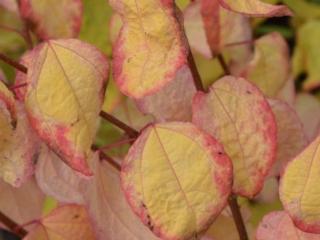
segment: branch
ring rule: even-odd
[[[99,151],[100,160],[101,159],[102,159],[106,161],[113,166],[116,170],[120,172],[121,170],[121,165],[112,158],[106,154],[102,151]]]
[[[114,125],[126,132],[130,138],[137,138],[139,136],[139,132],[134,129],[126,124],[120,120],[116,118],[108,113],[103,111],[101,111],[100,114],[100,116]]]
[[[206,92],[205,91],[204,87],[202,83],[201,77],[198,70],[196,65],[195,62],[193,55],[191,51],[191,49],[189,49],[188,60],[188,64],[192,74],[195,86],[198,91]]]
[[[240,240],[249,240],[245,225],[241,214],[239,206],[237,201],[237,197],[236,196],[232,194],[229,198],[228,202],[232,212],[233,218],[239,234]]]
[[[1,53],[0,54],[0,60],[1,60],[6,63],[13,67],[19,71],[24,72],[22,73],[27,73],[28,70],[27,67],[26,67],[18,62],[11,59],[5,55]]]
[[[226,75],[230,75],[231,73],[229,69],[227,64],[226,63],[222,54],[218,54],[217,59],[218,57],[218,60]]]
[[[18,224],[8,217],[1,212],[0,213],[0,222],[4,224],[9,229],[14,233],[19,236],[23,238],[27,235],[28,232],[24,229],[18,225]]]

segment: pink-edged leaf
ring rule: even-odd
[[[0,175],[3,179],[5,181],[13,186],[18,187],[30,177],[34,172],[35,166],[38,156],[38,150],[39,142],[37,137],[30,125],[29,121],[28,121],[24,106],[22,103],[17,102],[16,106],[17,112],[17,121],[15,129],[12,131],[3,148],[1,148],[0,155]]]
[[[43,39],[60,38],[65,38],[76,37],[80,31],[81,26],[82,18],[83,5],[81,0],[63,0],[59,1],[41,0],[20,0],[20,12],[22,17],[29,22],[35,32],[39,38]]]
[[[151,125],[144,130],[130,149],[122,164],[121,179],[123,189],[132,209],[151,230],[162,239],[175,240],[182,240],[194,237],[209,227],[212,222],[220,213],[227,203],[227,199],[231,191],[232,175],[232,168],[230,160],[224,152],[222,145],[213,138],[190,123],[174,122],[168,122],[159,124]]]
[[[113,68],[114,78],[123,93],[134,98],[140,98],[153,93],[160,89],[166,84],[174,80],[176,73],[187,61],[187,51],[185,38],[178,18],[177,11],[174,1],[150,0],[133,1],[127,0],[108,0],[115,11],[121,15],[123,23],[120,34],[113,48]]]
[[[36,225],[28,234],[23,240],[86,240],[96,240],[86,209],[82,206],[73,204],[71,205],[64,205],[55,209],[48,215],[36,221]]]
[[[295,227],[294,223],[293,223],[288,214],[284,211],[275,211],[277,212],[272,212],[265,216],[259,226],[256,233],[256,240],[320,240],[320,235],[316,234],[312,234],[304,232]]]
[[[226,152],[230,157],[233,163],[234,169],[234,179],[233,192],[242,196],[252,198],[262,189],[264,180],[270,169],[276,157],[276,125],[274,116],[270,107],[264,96],[255,86],[245,79],[227,76],[213,83],[208,94],[198,92],[194,98],[193,107],[193,121],[196,125],[205,130],[218,139],[224,146]]]
[[[84,180],[72,169],[67,165],[53,152],[44,145],[43,145],[41,149],[35,172],[37,182],[42,191],[48,195],[53,197],[60,202],[66,203],[70,203],[83,204],[84,200],[82,194],[80,190],[80,185]]]
[[[270,174],[276,176],[278,176],[285,165],[299,153],[300,153],[307,144],[307,138],[304,131],[302,123],[295,110],[286,103],[280,100],[273,99],[269,99],[269,103],[275,116],[277,125],[277,154],[275,163],[272,170]]]
[[[7,110],[10,116],[7,116],[12,119],[10,120],[12,123],[16,122],[17,115],[16,112],[15,99],[13,94],[6,86],[4,81],[0,81],[0,100],[1,108]],[[14,123],[13,125],[15,125]]]
[[[221,7],[220,6],[217,0],[199,0],[191,3],[184,11],[184,24],[189,42],[191,47],[206,57],[211,59],[215,55],[223,51],[229,55],[232,62],[246,62],[252,54],[252,52],[249,44],[244,44],[233,47],[229,47],[228,45],[233,43],[251,41],[252,39],[251,27],[248,19],[242,15],[231,12]]]
[[[22,184],[22,186],[18,188],[15,188],[8,184],[0,180],[0,211],[8,216],[17,223],[21,225],[28,222],[38,218],[41,216],[44,199],[44,195],[38,187],[35,180],[33,178]]]
[[[306,134],[309,140],[312,141],[320,132],[320,103],[318,99],[310,94],[304,93],[300,93],[299,95],[298,93],[295,103],[295,108],[303,124],[303,127]]]
[[[192,99],[197,90],[194,85],[193,76],[188,66],[183,66],[177,73],[175,78],[172,82],[168,84],[155,94],[147,96],[141,99],[136,100],[138,107],[143,113],[153,115],[157,121],[190,121],[192,114]]]
[[[83,191],[86,205],[90,216],[94,224],[94,229],[97,236],[97,240],[103,240],[107,239],[118,240],[156,240],[151,231],[141,223],[131,210],[125,199],[123,192],[121,190],[119,173],[113,169],[113,167],[104,162],[100,161],[96,156],[91,163],[92,169],[94,173],[93,179],[84,183],[83,186]]]
[[[93,46],[75,39],[65,39],[63,40],[50,40],[40,45],[31,52],[33,61],[28,70],[27,81],[28,83],[25,101],[28,115],[31,120],[32,127],[36,130],[41,139],[47,143],[53,151],[57,153],[69,166],[87,176],[92,175],[88,167],[87,160],[91,154],[91,146],[95,137],[99,122],[99,117],[104,97],[105,81],[107,80],[109,71],[108,62],[105,56]]]
[[[271,17],[292,16],[293,14],[292,12],[287,6],[283,5],[274,5],[266,3],[260,0],[217,0],[220,2],[221,6],[229,10],[249,16],[256,17]]]
[[[291,216],[296,226],[302,230],[307,232],[320,234],[320,205],[318,199],[320,192],[319,177],[320,179],[320,134],[316,139],[307,146],[301,153],[288,163],[281,178],[280,185],[280,198],[283,205],[288,214]]]
[[[290,76],[290,69],[289,50],[288,45],[283,37],[277,32],[274,32],[266,35],[255,41],[255,52],[253,58],[243,70],[240,76],[245,78],[257,85],[268,97],[275,97],[283,87],[288,80]]]
[[[255,200],[259,203],[274,204],[274,203],[279,201],[279,193],[278,188],[279,190],[279,184],[278,177],[269,177],[269,178],[265,180],[263,189],[262,190],[255,198]]]
[[[110,40],[112,44],[115,44],[120,32],[123,25],[121,17],[119,14],[114,13],[111,17],[109,25],[110,36]]]

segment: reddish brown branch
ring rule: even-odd
[[[238,206],[237,198],[235,195],[231,195],[229,198],[228,202],[231,209],[234,221],[239,234],[240,240],[249,240],[245,225],[241,214],[239,204]]]
[[[6,63],[13,67],[19,71],[24,72],[22,73],[27,73],[28,70],[27,67],[26,67],[18,62],[13,60],[5,55],[1,53],[0,54],[0,60],[1,60]]]
[[[15,222],[7,216],[1,212],[0,213],[0,222],[4,224],[8,229],[17,235],[23,238],[24,237],[27,235],[27,231],[21,227]]]
[[[204,87],[202,83],[201,77],[198,70],[192,53],[190,49],[189,51],[188,58],[188,64],[192,74],[195,86],[198,91],[206,92],[205,91]]]
[[[231,73],[227,64],[225,60],[224,59],[224,58],[222,54],[218,54],[217,58],[226,75],[230,75]]]
[[[119,163],[109,156],[102,151],[99,151],[100,159],[101,159],[106,161],[118,171],[121,171],[121,165]]]
[[[130,138],[137,138],[139,136],[139,132],[134,129],[118,119],[106,112],[102,111],[101,110],[100,115],[101,117],[126,132]]]

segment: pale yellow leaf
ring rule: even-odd
[[[39,46],[32,51],[33,59],[31,66],[28,70],[27,81],[28,83],[25,101],[27,110],[33,127],[37,132],[41,139],[47,143],[69,166],[85,175],[92,175],[87,164],[87,160],[91,154],[91,146],[95,137],[99,121],[99,114],[101,110],[104,97],[105,82],[108,76],[108,62],[104,55],[98,51],[95,47],[75,39],[67,39],[65,40],[51,40],[44,43]]]
[[[150,229],[158,236],[163,239],[174,240],[182,240],[197,237],[199,233],[206,230],[226,205],[231,189],[232,169],[230,160],[224,152],[222,145],[209,135],[199,130],[192,123],[172,122],[151,125],[143,131],[131,148],[122,165],[121,179],[122,187],[133,210]]]

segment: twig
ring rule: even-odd
[[[136,138],[124,138],[126,139],[122,139],[117,142],[109,144],[105,146],[99,148],[99,150],[105,150],[103,151],[109,150],[113,148],[121,146],[125,144],[130,144],[135,141]]]
[[[239,206],[237,201],[237,197],[235,195],[231,195],[229,198],[228,202],[232,212],[233,218],[239,234],[240,240],[247,240],[249,239],[248,236],[244,222],[241,214]]]
[[[108,113],[103,111],[101,111],[100,114],[101,117],[126,132],[130,138],[137,138],[139,136],[139,132],[134,129],[126,124],[120,120],[116,118]]]
[[[24,73],[27,73],[28,70],[27,67],[26,67],[18,62],[13,60],[5,55],[1,53],[0,54],[0,60],[1,60],[6,63],[18,70]]]
[[[121,165],[112,158],[106,154],[102,151],[99,151],[100,159],[102,159],[106,161],[114,167],[117,171],[121,171]]]
[[[217,56],[218,60],[226,75],[230,75],[231,73],[229,69],[227,64],[226,63],[222,54],[218,54]]]
[[[202,83],[201,77],[198,70],[196,65],[195,62],[193,55],[190,49],[189,48],[188,60],[188,64],[192,74],[195,86],[198,91],[206,92],[205,91],[204,87]]]
[[[18,224],[1,212],[0,213],[0,222],[1,222],[11,231],[22,238],[26,236],[28,232],[23,228],[18,225]]]

